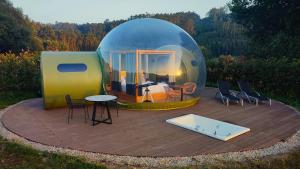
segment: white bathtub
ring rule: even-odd
[[[230,139],[250,131],[250,128],[248,128],[224,122],[212,119],[197,115],[193,114],[190,114],[182,116],[166,120],[166,122],[171,124],[191,130],[220,140],[226,141]]]

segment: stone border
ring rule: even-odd
[[[119,165],[126,165],[144,167],[182,167],[194,165],[209,164],[216,162],[223,161],[240,161],[274,155],[285,153],[300,146],[300,129],[297,132],[284,142],[279,142],[271,146],[266,148],[246,151],[238,152],[229,152],[217,154],[208,154],[192,156],[182,157],[145,157],[123,156],[106,154],[91,152],[82,151],[69,149],[46,145],[28,140],[22,137],[17,135],[5,128],[2,122],[2,118],[3,114],[12,108],[28,100],[25,100],[10,106],[0,111],[0,135],[9,140],[25,145],[29,146],[33,148],[41,151],[45,151],[55,153],[61,153],[73,156],[77,156],[85,158],[89,161],[98,163],[102,162],[110,164]],[[281,102],[279,103],[289,107],[295,111],[299,116],[300,113],[294,108]]]

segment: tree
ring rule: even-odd
[[[208,57],[218,57],[221,55],[233,55],[237,56],[244,55],[248,53],[248,39],[244,34],[245,30],[243,26],[238,24],[232,20],[232,16],[228,12],[227,8],[223,7],[219,8],[213,8],[207,13],[207,17],[202,19],[198,25],[195,26],[197,31],[194,37],[200,46],[204,46],[207,52],[204,53],[209,53]]]
[[[221,55],[245,55],[247,50],[247,39],[243,36],[244,30],[242,26],[235,23],[232,19],[226,8],[215,8],[211,10],[205,18],[201,19],[199,15],[193,12],[185,12],[158,14],[149,14],[149,13],[132,16],[125,20],[117,20],[111,21],[107,19],[102,23],[89,23],[85,24],[65,23],[56,22],[55,24],[46,24],[30,21],[27,17],[23,15],[21,10],[15,8],[6,0],[0,0],[0,52],[12,51],[16,53],[24,49],[37,50],[79,51],[94,51],[98,46],[105,35],[115,27],[129,20],[148,17],[166,20],[177,25],[189,33],[204,50],[204,54],[208,57],[217,57]],[[277,40],[273,42],[276,44]]]
[[[0,0],[0,52],[8,52],[6,51],[18,52],[29,49],[32,50],[39,50],[41,46],[39,43],[39,41],[35,39],[32,33],[31,23],[30,22],[27,17],[26,17],[22,14],[21,10],[14,8],[10,2],[6,0]]]
[[[254,54],[261,57],[279,57],[286,56],[291,58],[296,57],[300,57],[300,0],[233,0],[229,5],[229,7],[235,20],[239,23],[243,25],[247,28],[247,34],[251,41],[251,45],[253,49]]]

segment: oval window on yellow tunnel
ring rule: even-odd
[[[71,63],[67,64],[60,64],[57,66],[57,70],[60,72],[85,72],[87,70],[87,66],[85,64],[81,63]]]

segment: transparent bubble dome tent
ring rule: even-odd
[[[103,88],[106,93],[118,96],[120,102],[129,108],[164,109],[172,109],[189,106],[195,104],[199,100],[201,90],[204,88],[206,80],[206,68],[204,58],[197,44],[189,34],[179,27],[169,22],[158,19],[146,18],[144,19],[137,19],[126,22],[118,26],[108,33],[101,42],[97,50],[99,56],[103,74]]]

